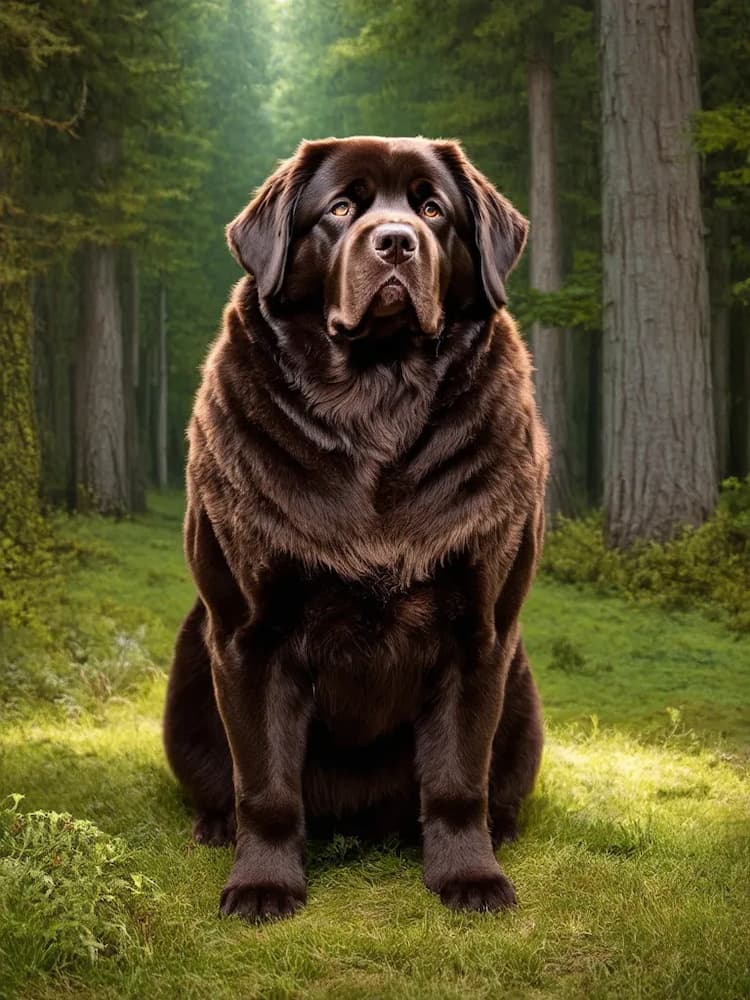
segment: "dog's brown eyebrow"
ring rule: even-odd
[[[347,185],[346,190],[351,193],[353,198],[360,201],[365,200],[371,193],[371,189],[372,185],[364,178],[358,177]]]
[[[434,181],[424,175],[412,181],[409,186],[415,196],[420,200],[434,194],[438,193],[438,188]]]

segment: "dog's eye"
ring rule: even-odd
[[[432,219],[440,217],[444,214],[443,213],[439,205],[434,201],[428,199],[421,207],[421,214],[426,217]]]
[[[341,200],[333,204],[330,210],[330,213],[337,216],[342,217],[350,215],[354,207],[352,202],[348,200]]]

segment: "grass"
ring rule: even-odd
[[[171,642],[193,592],[179,547],[180,497],[154,498],[152,514],[115,524],[95,519],[64,520],[57,527],[74,554],[62,601],[49,599],[46,639],[11,643],[10,667],[0,682],[0,709],[6,716],[0,735],[0,819],[0,997],[258,998],[647,997],[742,998],[750,993],[747,925],[750,914],[750,786],[747,773],[750,721],[740,707],[750,679],[750,637],[737,638],[696,614],[669,614],[540,579],[525,610],[525,635],[547,710],[548,740],[541,780],[526,812],[525,833],[500,855],[522,898],[517,912],[500,915],[460,915],[447,911],[422,887],[418,855],[392,844],[369,851],[351,839],[312,845],[308,907],[292,921],[258,928],[217,918],[218,896],[231,863],[231,852],[192,846],[188,816],[161,752],[159,722]]]

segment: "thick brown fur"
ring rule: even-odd
[[[170,763],[194,803],[196,840],[218,844],[236,841],[235,862],[220,903],[223,911],[254,919],[292,914],[305,900],[305,835],[339,830],[366,836],[422,833],[425,884],[453,908],[494,909],[515,904],[513,887],[496,862],[494,847],[515,835],[519,806],[533,785],[543,745],[539,701],[519,635],[518,616],[535,570],[542,542],[546,444],[534,404],[528,354],[504,305],[504,278],[523,248],[527,223],[450,141],[355,139],[306,143],[271,178],[229,229],[229,243],[250,274],[238,283],[207,361],[189,429],[185,547],[199,595],[178,636],[167,701],[164,738]]]

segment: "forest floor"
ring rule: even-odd
[[[231,863],[231,852],[192,845],[189,817],[162,753],[159,725],[173,634],[193,595],[180,544],[181,496],[153,497],[151,514],[116,523],[84,518],[60,519],[56,530],[75,557],[63,592],[49,602],[48,623],[55,642],[18,634],[16,666],[0,679],[0,709],[5,716],[0,737],[0,998],[53,998],[358,998],[569,997],[740,998],[750,996],[750,781],[747,768],[750,749],[750,637],[738,637],[696,614],[670,614],[539,578],[524,612],[524,635],[545,704],[548,737],[542,773],[518,843],[502,849],[501,860],[519,892],[519,910],[498,915],[450,913],[422,886],[418,854],[389,843],[373,851],[348,838],[311,846],[308,907],[292,920],[257,927],[217,917],[219,895]]]

